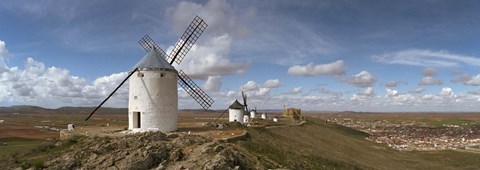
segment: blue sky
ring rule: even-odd
[[[240,91],[248,93],[250,106],[260,109],[271,109],[287,107],[298,107],[305,110],[364,111],[473,111],[479,110],[480,98],[480,52],[478,48],[480,44],[480,2],[476,1],[341,1],[228,1],[221,0],[195,1],[15,1],[0,1],[0,106],[21,105],[37,105],[50,108],[66,106],[96,106],[123,79],[131,68],[145,53],[136,42],[147,33],[167,52],[171,49],[196,14],[202,17],[209,25],[183,62],[175,67],[184,70],[215,100],[214,109],[224,109],[235,99],[241,99]],[[128,88],[123,88],[105,106],[126,108],[128,100]],[[179,90],[179,108],[201,108],[184,91]]]

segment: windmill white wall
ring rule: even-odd
[[[249,123],[249,115],[244,115],[243,123],[244,122],[245,123]]]
[[[229,107],[229,122],[239,122],[243,124],[244,122],[244,106],[237,101],[239,100],[235,100]]]
[[[243,109],[229,109],[229,121],[232,122],[239,122],[243,124],[244,123],[243,119],[244,119]]]
[[[255,110],[251,110],[250,113],[250,118],[255,118],[256,116],[256,111]]]
[[[162,58],[155,50],[151,50],[135,67],[140,69],[130,77],[129,84],[129,129],[136,131],[154,131],[158,130],[164,132],[173,131],[177,129],[178,111],[178,100],[177,77],[177,73],[175,69]]]
[[[267,119],[267,113],[262,113],[261,118],[263,119]]]

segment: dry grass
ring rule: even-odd
[[[270,129],[249,129],[251,140],[244,142],[239,142],[242,146],[262,157],[276,161],[292,169],[331,169],[335,168],[348,169],[445,169],[478,169],[480,166],[480,154],[456,152],[452,151],[428,152],[401,152],[392,150],[383,145],[370,142],[364,139],[366,134],[352,129],[343,127],[333,124],[326,124],[321,120],[311,118],[309,122],[302,126],[286,127]]]

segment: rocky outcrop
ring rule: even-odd
[[[182,133],[166,134],[159,132],[149,132],[129,135],[121,137],[83,137],[76,139],[76,143],[72,145],[66,150],[45,163],[46,169],[151,169],[206,169],[210,170],[219,169],[263,169],[264,165],[254,156],[250,155],[246,150],[231,143],[218,143],[207,137]],[[62,142],[72,142],[71,140]]]

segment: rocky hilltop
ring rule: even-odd
[[[55,150],[55,147],[69,146],[59,152],[55,153],[51,155],[42,163],[41,168],[50,169],[223,169],[263,169],[263,167],[272,167],[276,163],[261,161],[255,156],[236,144],[214,141],[209,137],[197,135],[190,135],[186,133],[176,133],[166,134],[159,132],[149,132],[126,135],[121,137],[78,137],[56,143],[54,146],[50,146],[47,150]],[[20,166],[11,161],[10,168],[16,168]],[[22,167],[25,168],[29,166],[39,168],[38,165],[27,165],[23,164]]]

